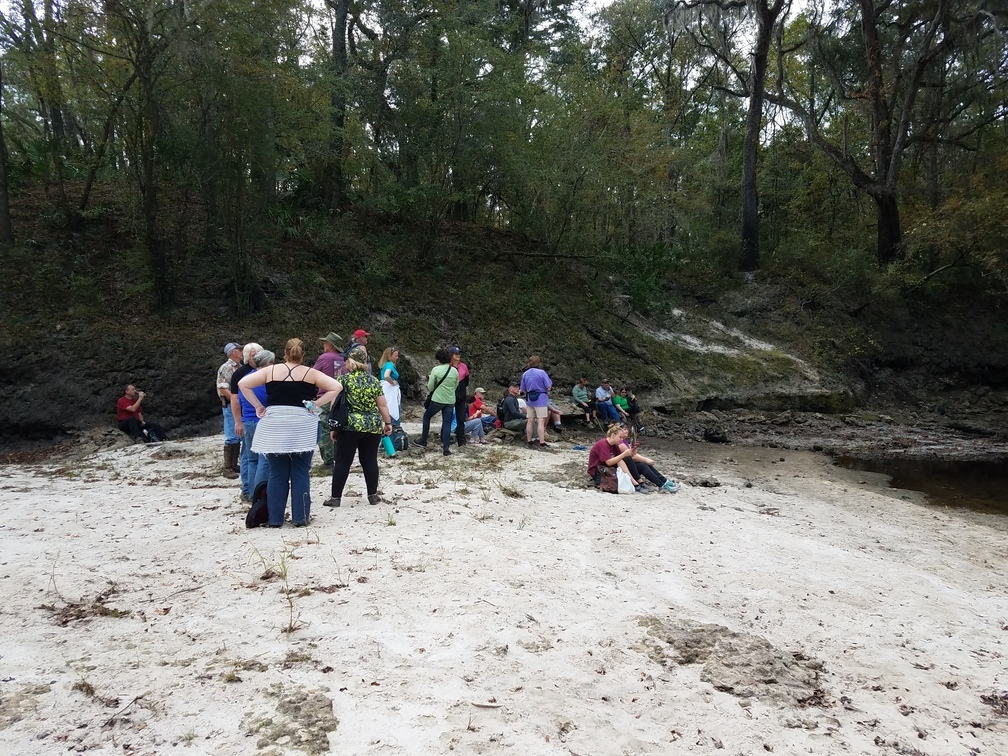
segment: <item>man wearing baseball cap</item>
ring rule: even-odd
[[[314,364],[313,368],[333,378],[343,374],[345,369],[345,361],[338,349],[338,345],[342,342],[342,336],[332,331],[325,336],[320,338],[323,346],[323,351]],[[319,416],[318,446],[321,458],[326,465],[331,467],[335,458],[333,443],[330,434],[328,424],[331,408],[331,404],[327,404],[322,409]],[[319,388],[319,398],[325,392]]]
[[[370,333],[360,328],[354,331],[352,339],[342,354],[344,361],[352,349],[358,346],[362,346],[366,347]],[[372,365],[370,356],[368,356],[367,365],[367,372],[373,375]]]
[[[241,440],[236,434],[234,417],[231,404],[231,378],[242,361],[243,348],[241,344],[230,342],[224,346],[223,351],[227,359],[217,370],[216,389],[221,405],[224,422],[224,461],[222,475],[230,479],[238,478],[240,473],[239,464],[239,456],[241,448]]]

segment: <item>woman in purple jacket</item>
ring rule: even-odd
[[[530,447],[543,449],[547,446],[545,439],[545,429],[549,411],[549,392],[552,386],[552,382],[547,373],[541,367],[540,356],[534,355],[528,359],[528,368],[522,375],[520,386],[520,390],[526,394],[527,414],[526,432],[527,442]],[[537,425],[538,433],[538,445],[533,440]]]

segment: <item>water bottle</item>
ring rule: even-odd
[[[318,407],[313,400],[304,400],[303,404],[308,412],[309,411],[312,415],[318,416],[321,412],[321,408]]]

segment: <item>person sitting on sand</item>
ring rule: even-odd
[[[625,460],[628,468],[635,480],[646,479],[662,490],[673,494],[680,488],[675,481],[667,478],[655,469],[655,461],[637,452],[639,444],[635,442],[631,444],[628,440],[629,434],[629,429],[624,423],[618,424],[620,441],[619,448],[623,451],[630,450],[631,456]]]
[[[632,456],[636,451],[635,447],[621,448],[620,443],[622,439],[621,426],[617,423],[609,426],[606,436],[595,443],[589,452],[588,473],[597,488],[600,484],[602,475],[602,467],[617,467],[633,479],[635,489],[638,493],[645,494],[650,493],[644,484],[644,479],[634,474],[631,469]]]
[[[155,423],[149,423],[144,420],[141,409],[141,405],[145,397],[145,393],[136,389],[134,385],[127,385],[125,389],[125,395],[117,401],[117,419],[119,429],[129,435],[135,440],[139,440],[147,443],[167,440],[161,426]]]

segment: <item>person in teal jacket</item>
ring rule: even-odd
[[[421,438],[414,441],[415,446],[426,448],[430,428],[431,418],[440,411],[442,416],[441,437],[444,457],[450,455],[451,428],[452,414],[455,404],[455,398],[459,377],[457,369],[450,364],[451,358],[448,349],[443,347],[434,354],[438,364],[431,371],[427,383],[429,395],[425,403],[426,409],[423,416]]]

